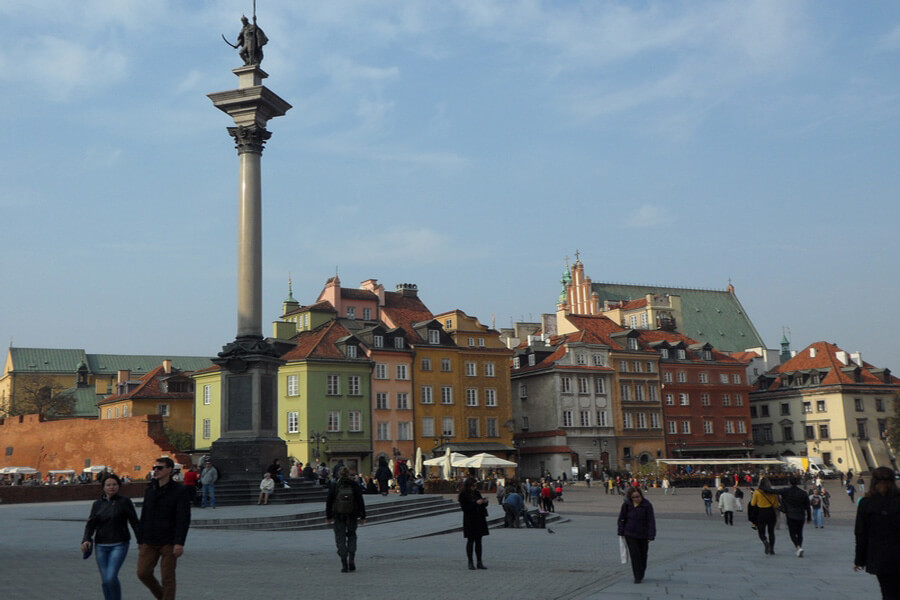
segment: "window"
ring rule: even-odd
[[[586,377],[579,377],[578,380],[579,394],[586,394],[590,393],[589,379]]]
[[[371,320],[371,309],[369,308],[363,308],[362,311],[362,316],[363,320]]]
[[[673,377],[671,372],[665,372],[663,375],[663,380],[665,383],[669,383],[673,382]]]
[[[744,421],[743,420],[739,420],[738,422],[737,420],[738,433],[745,434],[746,432],[746,425]]]
[[[375,366],[375,379],[383,380],[387,379],[387,364],[377,363]]]
[[[442,417],[442,429],[443,435],[451,437],[455,436],[454,417]]]
[[[376,392],[376,409],[383,410],[389,410],[389,397],[388,393],[384,392]]]
[[[348,395],[361,395],[361,380],[360,376],[352,375],[348,377]]]
[[[533,367],[536,363],[536,359],[534,354],[529,354],[528,357],[528,365]]]
[[[731,401],[730,394],[723,394],[722,397],[722,406],[731,406]]]
[[[702,393],[701,396],[701,405],[704,406],[710,406],[710,398],[708,393]]]
[[[648,400],[651,402],[658,402],[657,388],[651,383],[648,387]]]
[[[704,349],[702,352],[702,356],[703,360],[707,361],[711,361],[712,359],[712,353],[710,350]]]
[[[441,404],[448,405],[453,404],[453,388],[450,386],[441,386]]]
[[[295,411],[287,412],[287,434],[295,434],[299,433],[299,413]]]
[[[684,371],[679,371],[677,375],[677,379],[679,383],[683,383],[687,382],[687,373]]]
[[[628,372],[628,362],[623,360],[619,362],[619,368],[620,372],[624,372],[622,373]]]
[[[386,441],[391,440],[390,433],[390,422],[377,422],[376,425],[376,440],[381,441]]]
[[[633,373],[634,372],[638,373],[642,372],[642,365],[640,361],[633,361],[632,366]]]
[[[678,349],[677,352],[677,358],[680,360],[684,360],[686,357],[686,351],[683,349]]]
[[[632,329],[636,329],[637,327],[638,320],[636,315],[630,315],[629,318],[629,327]]]
[[[428,343],[432,345],[436,345],[440,344],[440,332],[436,329],[428,329]]]
[[[485,402],[485,407],[497,407],[496,390],[491,388],[489,388],[484,390]]]
[[[467,362],[465,367],[467,376],[473,376],[471,377],[477,376],[477,363],[473,362]]]
[[[410,410],[409,394],[405,392],[399,392],[396,394],[397,404],[397,410]]]
[[[571,393],[571,379],[568,377],[561,377],[560,381],[561,387],[561,393]]]
[[[621,401],[625,402],[630,401],[631,397],[630,395],[631,391],[631,386],[625,382],[620,384],[621,397]]]
[[[728,384],[728,375],[723,373],[721,374],[720,375],[720,383],[724,384]]]
[[[812,409],[811,402],[805,400],[802,404],[803,409],[802,410],[803,413],[806,414],[812,413]]]
[[[826,412],[826,401],[824,400],[817,400],[816,408],[817,412]]]
[[[682,406],[686,406],[690,405],[689,394],[685,393],[679,393],[679,404]]]
[[[484,373],[486,377],[495,377],[495,366],[493,362],[484,363],[484,369],[485,373]]]
[[[513,360],[513,369],[519,369],[521,366],[520,357],[514,357]]]
[[[158,404],[158,414],[164,417],[170,416],[170,405],[166,403]]]
[[[713,422],[710,420],[704,420],[703,423],[704,433],[707,434],[712,434],[713,432]]]
[[[526,432],[529,428],[529,420],[528,416],[523,416],[522,419],[522,430]],[[488,424],[490,424],[490,419],[488,419]],[[489,435],[489,437],[495,437],[490,435]]]
[[[452,330],[453,329],[452,324],[452,319],[446,319],[444,325],[445,329],[450,330]]]
[[[203,405],[211,405],[211,385],[208,384],[203,386]],[[290,388],[290,380],[289,382],[289,390]],[[291,395],[290,393],[289,391],[289,395]]]
[[[788,403],[781,403],[780,408],[780,413],[783,417],[784,416],[790,415],[790,404]]]
[[[470,337],[468,338],[467,339],[467,344],[469,347],[473,347],[475,345],[474,338]]]
[[[497,418],[491,417],[486,419],[487,429],[486,437],[493,438],[499,437],[498,430],[498,422]],[[523,430],[527,430],[527,418],[523,416]]]
[[[563,413],[563,427],[573,427],[573,414],[571,410],[564,410]]]
[[[629,337],[627,341],[627,348],[630,350],[638,350],[639,348],[638,341],[637,339],[633,337]]]
[[[669,350],[663,347],[660,351],[661,358],[666,359],[670,358],[669,357]]]
[[[669,420],[667,423],[667,433],[670,434],[677,434],[677,421],[673,420]]]
[[[349,427],[349,431],[353,432],[357,432],[361,431],[361,411],[349,411],[348,415]]]
[[[875,401],[876,411],[879,412],[883,412],[885,411],[885,407],[884,400],[881,398],[876,398]],[[823,403],[824,405],[824,400]]]
[[[866,419],[857,419],[857,432],[859,439],[864,440],[868,439],[867,428],[867,423]]]
[[[726,420],[725,423],[725,433],[727,434],[731,434],[735,433],[735,429],[734,422],[733,420]]]
[[[348,358],[357,358],[357,346],[353,345],[347,345],[346,348],[346,354]]]
[[[784,425],[782,429],[783,441],[793,441],[793,427],[790,425]]]
[[[699,375],[699,382],[702,383],[708,383],[708,373],[706,372],[700,372]]]
[[[595,394],[604,394],[605,390],[604,379],[600,377],[594,377],[594,388]]]
[[[518,387],[519,389],[519,396],[522,400],[523,399],[527,398],[527,384],[523,382],[520,382]]]
[[[451,360],[448,358],[442,358],[441,361],[441,371],[444,372],[451,372]]]
[[[432,369],[432,362],[430,358],[422,358],[420,363],[422,372],[423,371],[431,371]]]
[[[806,440],[815,440],[815,430],[814,426],[810,425],[806,425],[804,428],[804,435]]]
[[[691,429],[690,422],[689,420],[682,420],[681,423],[681,433],[684,434],[689,434],[691,433]]]
[[[586,410],[582,410],[580,413],[580,425],[583,427],[590,427],[590,411]]]
[[[597,427],[608,427],[608,413],[604,410],[597,410]]]
[[[403,349],[405,344],[404,343],[404,338],[400,337],[395,337],[394,340],[394,348],[397,349]]]
[[[355,319],[355,307],[349,306],[346,309],[346,315],[348,319]]]
[[[397,364],[396,367],[396,380],[408,380],[408,370],[407,365],[403,364]]]
[[[640,315],[640,319],[641,329],[647,329],[648,327],[648,316],[646,312],[642,312]]]
[[[114,413],[116,418],[120,417],[119,416],[119,407],[117,406],[116,405]]]
[[[743,398],[741,394],[735,394],[734,397],[734,402],[735,406],[743,406]]]
[[[633,415],[627,412],[623,414],[623,429],[634,429],[634,424]]]
[[[761,417],[769,417],[770,415],[769,410],[769,406],[767,405],[762,405],[760,411],[761,409]]]
[[[671,393],[667,393],[663,396],[665,396],[665,404],[670,406],[674,405],[674,395]]]
[[[646,414],[644,413],[637,413],[637,429],[646,429],[647,425]]]
[[[337,375],[327,375],[327,395],[337,395],[340,393],[339,376]]]
[[[635,401],[642,402],[645,400],[645,387],[642,385],[636,384],[634,388],[635,394]]]
[[[828,424],[820,424],[819,427],[819,435],[820,439],[827,439],[830,437],[829,432],[829,428]]]
[[[474,388],[466,388],[466,405],[472,407],[478,406],[478,390]]]
[[[471,438],[475,438],[479,437],[479,418],[467,418],[467,437]]]
[[[659,413],[653,412],[655,413],[650,413],[650,424],[651,428],[656,429],[660,429],[660,417]]]
[[[424,385],[420,387],[421,404],[433,404],[433,391],[432,386],[428,385]]]
[[[733,374],[732,377],[732,383],[737,385],[741,384],[742,380],[742,378],[740,374]]]
[[[211,419],[203,419],[202,426],[202,439],[210,439],[211,435]]]
[[[602,354],[593,354],[592,358],[594,367],[595,366],[605,366],[605,362],[604,357]]]
[[[855,398],[854,401],[855,411],[859,412],[863,412],[864,409],[863,404],[863,400],[860,398]]]
[[[576,364],[579,365],[585,365],[586,363],[586,358],[584,354],[582,353],[577,353],[576,356]]]
[[[122,416],[124,417],[128,417],[129,415],[129,413],[128,406],[126,405],[122,407]]]
[[[287,395],[293,397],[299,395],[299,375],[287,375]],[[204,397],[208,392],[207,388],[210,386],[204,386]],[[205,396],[204,398],[204,404],[208,404]]]
[[[421,421],[422,425],[422,437],[432,437],[435,435],[434,426],[434,417],[423,417]]]
[[[330,432],[335,432],[340,431],[340,411],[331,411],[328,413],[327,426],[327,430]]]

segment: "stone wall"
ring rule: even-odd
[[[157,457],[167,456],[184,465],[191,465],[190,458],[173,450],[163,432],[162,416],[151,415],[114,419],[72,419],[45,421],[38,414],[0,419],[0,468],[9,466],[30,467],[38,469],[44,477],[49,470],[73,469],[80,474],[86,466],[109,466],[120,476],[127,475],[133,479],[144,479]]]

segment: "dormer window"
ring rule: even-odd
[[[661,357],[661,358],[666,359],[670,358],[669,357],[669,349],[665,348],[660,349]]]
[[[638,350],[639,348],[637,339],[633,337],[629,337],[627,343],[627,348],[630,350]]]
[[[710,361],[712,360],[712,352],[709,350],[703,350],[702,354],[703,360]]]
[[[394,348],[397,349],[403,349],[404,347],[404,338],[400,337],[395,337],[394,340]]]
[[[376,348],[383,348],[384,344],[384,337],[380,335],[377,335],[373,336],[373,346]]]
[[[357,346],[353,345],[348,345],[346,348],[346,354],[348,358],[357,358]]]
[[[440,332],[436,329],[428,329],[428,343],[432,345],[440,345]]]
[[[534,366],[535,364],[535,355],[533,354],[529,354],[528,357],[528,365],[530,366]]]
[[[520,367],[520,358],[518,357],[514,357],[513,362],[513,368],[515,369],[519,369]]]
[[[449,330],[452,329],[452,319],[449,319],[445,320],[445,328]]]
[[[355,307],[349,306],[346,309],[346,315],[348,319],[354,319],[356,318],[356,314]]]
[[[686,351],[683,349],[678,349],[677,351],[677,355],[678,359],[683,360],[686,358]]]

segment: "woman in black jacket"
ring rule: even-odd
[[[458,498],[463,514],[463,535],[467,539],[466,552],[469,570],[475,570],[476,566],[473,562],[473,548],[477,562],[477,569],[486,569],[482,561],[482,538],[490,534],[487,523],[487,502],[476,488],[476,479],[470,476],[465,481]]]
[[[646,570],[649,546],[649,542],[654,540],[656,535],[655,517],[652,505],[649,501],[645,499],[639,487],[634,486],[627,489],[625,501],[622,506],[618,519],[618,535],[623,536],[628,547],[635,583],[641,583]]]
[[[883,599],[900,600],[900,491],[897,487],[894,473],[889,467],[878,467],[873,471],[869,491],[860,501],[858,506],[855,527],[856,542],[854,564],[854,571],[862,569],[877,576],[881,588]]]
[[[118,574],[127,554],[130,537],[128,530],[129,523],[137,538],[138,532],[138,518],[132,502],[130,498],[118,495],[121,483],[118,476],[110,474],[103,481],[103,496],[93,503],[90,515],[85,527],[81,549],[86,554],[94,549],[101,577],[104,600],[121,600],[121,591]]]

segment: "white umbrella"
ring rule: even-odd
[[[421,448],[417,447],[416,451],[415,462],[415,475],[418,475],[422,473],[423,460]]]
[[[448,446],[445,454],[443,468],[443,479],[450,480],[452,475],[452,471],[451,452],[449,446]]]
[[[422,464],[426,466],[443,466],[446,460],[446,454],[435,458],[424,460]],[[451,466],[458,466],[458,463],[469,458],[465,455],[457,452],[450,452]]]
[[[0,473],[7,474],[35,474],[39,471],[30,467],[14,467],[6,467],[1,470],[0,469]]]
[[[485,453],[481,453],[470,458],[457,466],[482,469],[480,468],[493,467],[516,467],[517,463],[499,458],[493,455]]]

